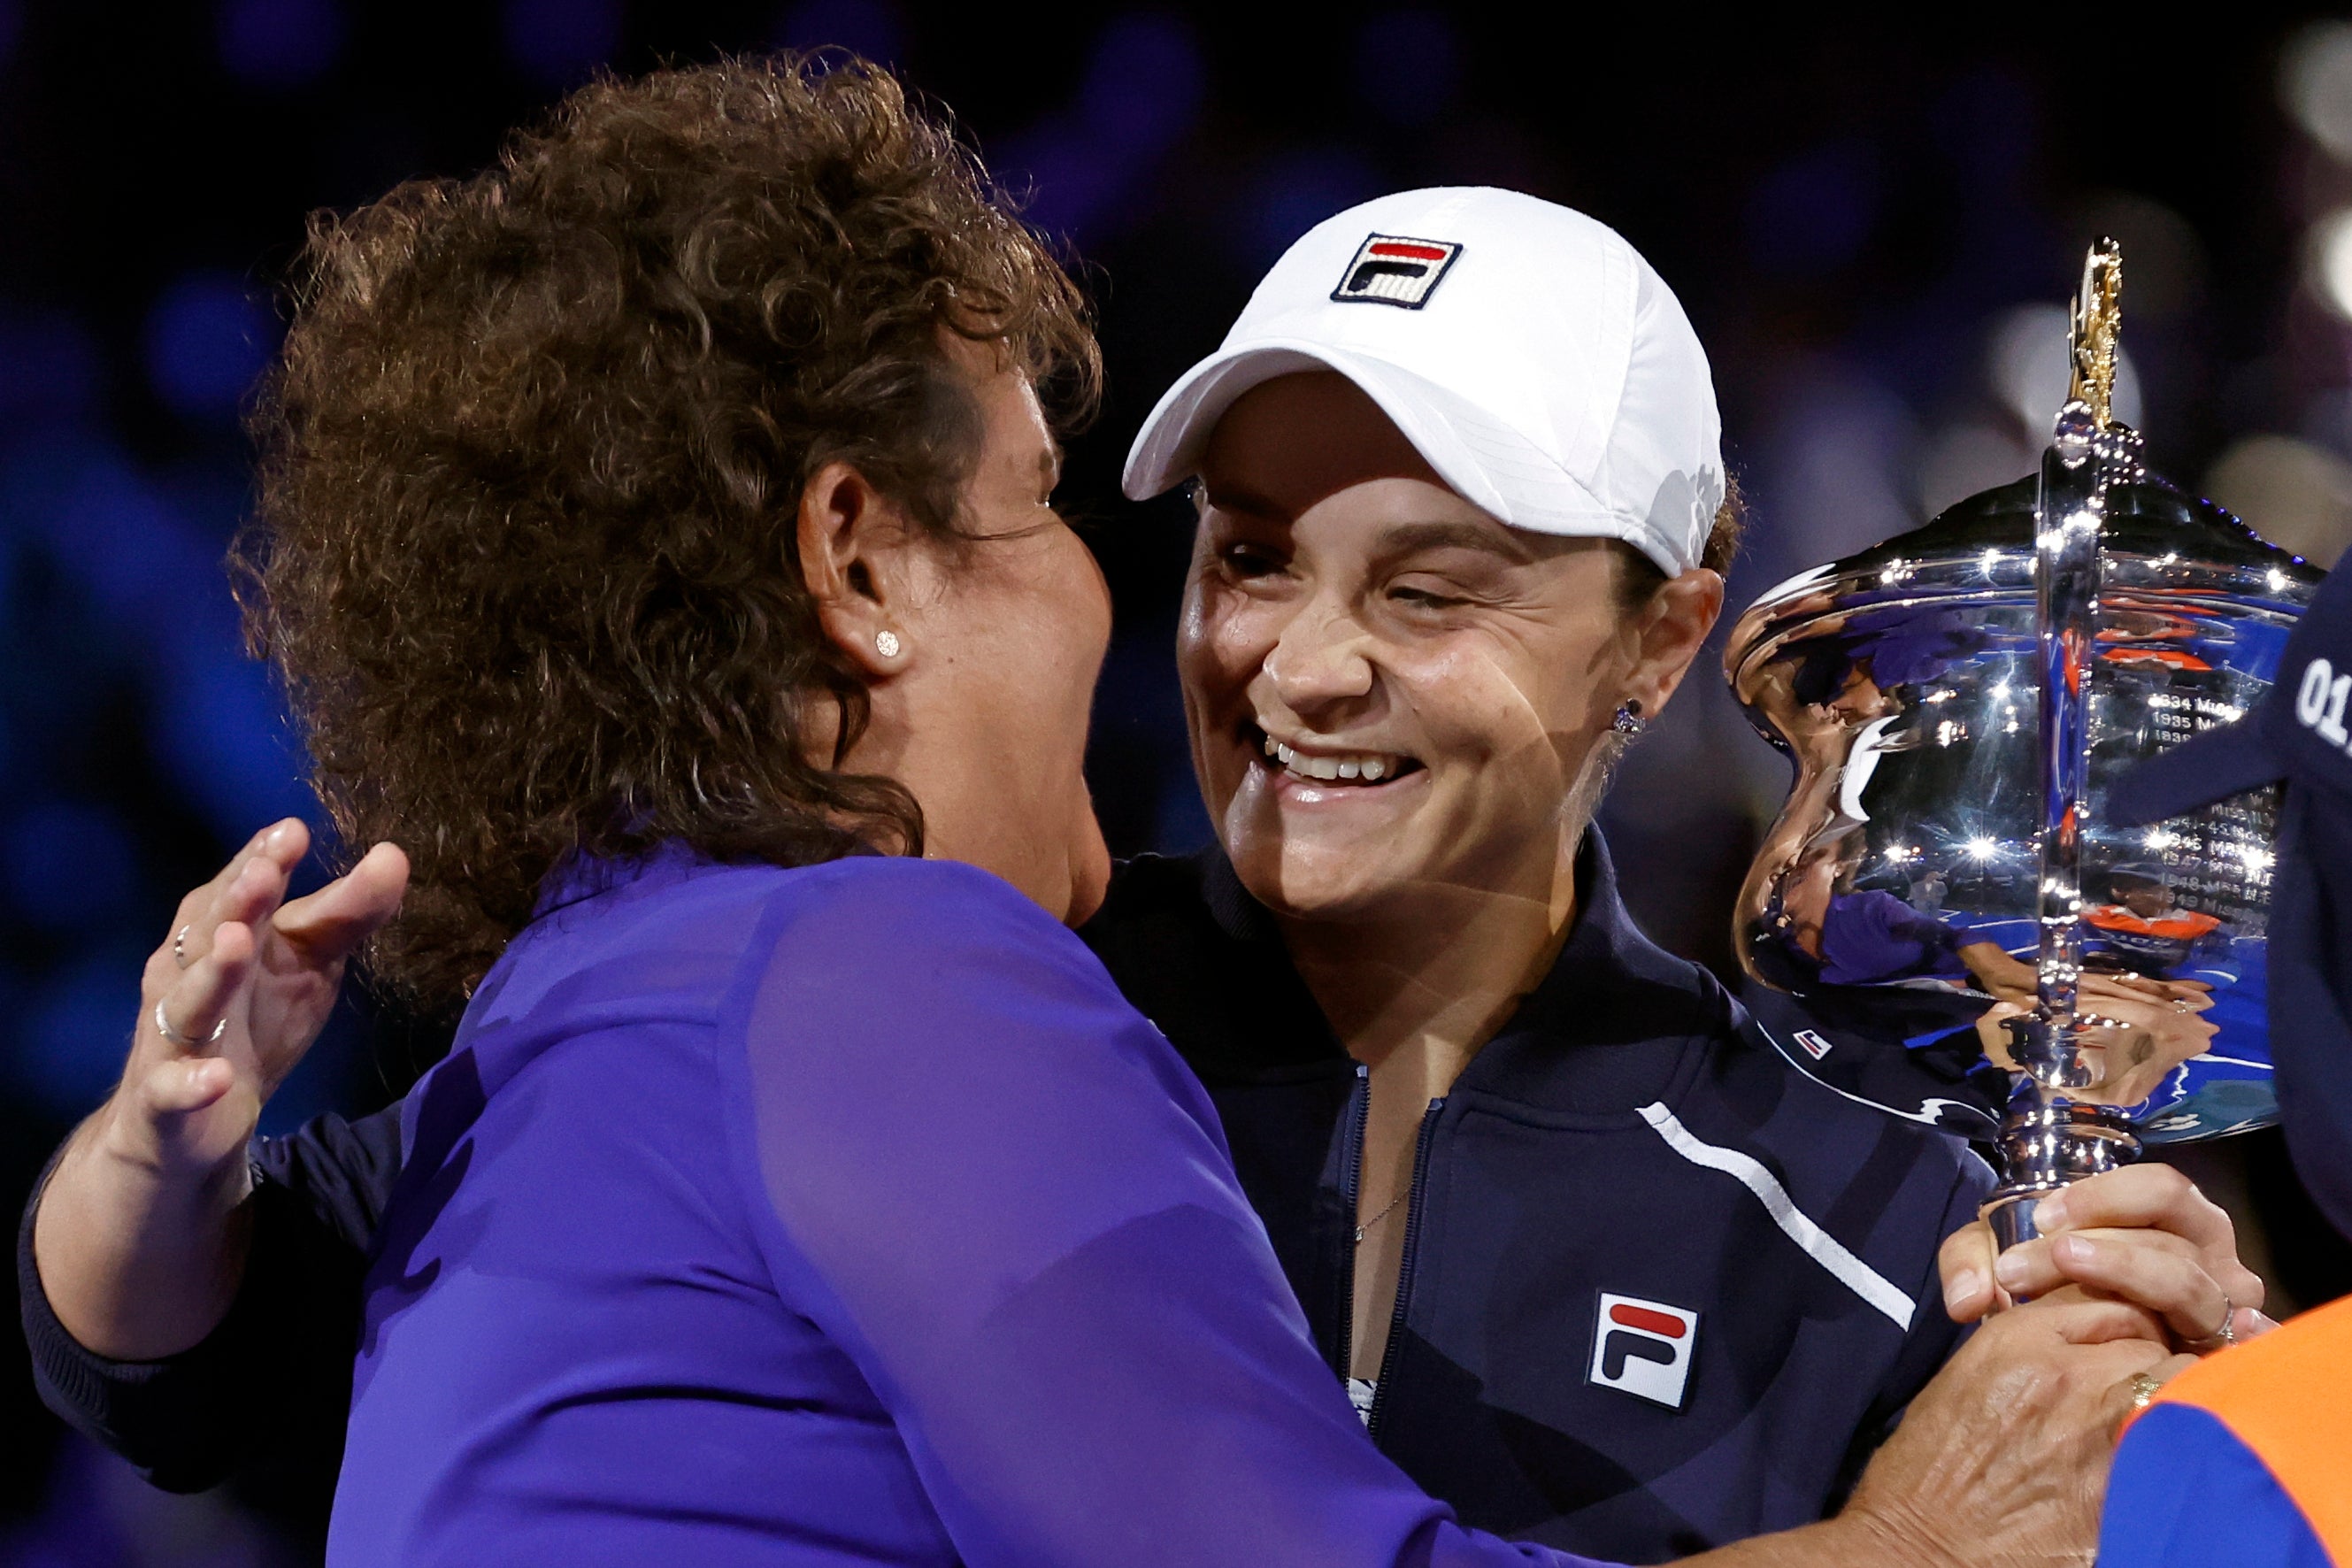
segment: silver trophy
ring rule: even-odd
[[[2276,807],[2273,791],[2245,795],[2152,827],[2119,827],[2102,819],[2105,789],[2130,764],[2241,713],[2271,685],[2289,631],[2325,574],[2143,468],[2140,437],[2111,417],[2121,280],[2119,247],[2104,239],[2091,249],[2073,317],[2074,384],[2037,476],[1969,499],[1916,531],[1797,576],[1761,595],[1732,629],[1725,669],[1750,721],[1796,763],[1791,794],[1743,883],[1735,933],[1759,1026],[1792,1062],[1845,1094],[1997,1142],[2002,1180],[1986,1209],[2004,1247],[2033,1236],[2031,1197],[2137,1158],[2144,1143],[2208,1138],[2275,1121],[2264,1007],[2264,950]]]

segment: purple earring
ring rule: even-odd
[[[1639,735],[1647,722],[1641,711],[1641,704],[1638,700],[1630,700],[1617,707],[1613,717],[1612,728],[1617,733],[1628,736]]]

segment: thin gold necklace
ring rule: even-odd
[[[1368,1231],[1397,1207],[1409,1194],[1402,1191],[1371,1217],[1359,1224],[1354,1230],[1354,1241],[1360,1245],[1366,1237]]]

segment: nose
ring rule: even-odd
[[[1365,697],[1373,690],[1374,676],[1367,647],[1370,637],[1360,622],[1342,606],[1318,595],[1290,619],[1263,661],[1260,672],[1282,703],[1293,713],[1304,716],[1318,709]]]

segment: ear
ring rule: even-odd
[[[798,556],[804,583],[814,601],[824,634],[870,679],[878,680],[903,672],[908,663],[908,637],[897,616],[907,605],[907,547],[918,531],[901,506],[884,495],[852,465],[837,461],[825,464],[803,487],[797,519]]]
[[[1706,568],[1693,568],[1664,583],[1638,614],[1636,630],[1638,643],[1633,668],[1629,672],[1625,699],[1640,702],[1643,715],[1654,718],[1679,687],[1720,615],[1726,595],[1722,574]]]

